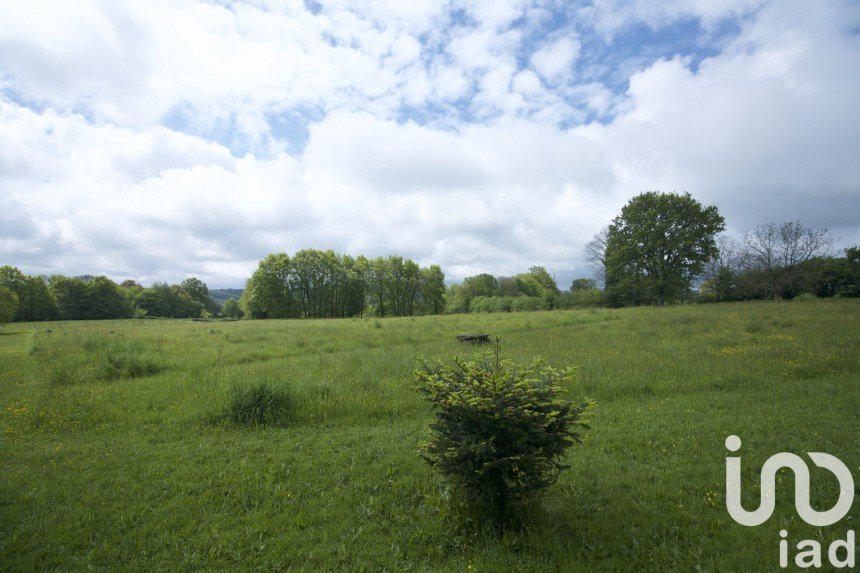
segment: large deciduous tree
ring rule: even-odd
[[[605,284],[606,276],[606,249],[609,231],[609,227],[605,226],[598,231],[588,243],[584,246],[584,252],[586,260],[593,270],[596,280]]]
[[[220,310],[220,305],[211,298],[207,284],[201,280],[195,277],[189,277],[180,283],[181,288],[190,296],[192,300],[200,306],[204,310],[212,314],[217,314]]]
[[[423,314],[439,314],[444,311],[445,277],[440,265],[432,265],[421,270],[421,286],[422,310]]]
[[[688,291],[693,277],[701,273],[706,263],[719,253],[714,236],[725,228],[724,220],[715,206],[704,207],[689,194],[647,192],[631,199],[609,227],[605,256],[606,266],[606,282],[610,298],[616,305],[643,304],[663,304],[680,298]]]
[[[248,280],[244,291],[240,299],[240,303],[246,315],[252,318],[286,318],[296,315],[295,305],[290,288],[291,264],[289,256],[283,253],[269,255],[259,262],[258,268]]]
[[[826,229],[815,230],[798,221],[781,223],[780,227],[773,224],[761,225],[751,232],[744,232],[745,260],[747,267],[755,271],[759,271],[759,275],[764,282],[764,288],[769,298],[791,297],[795,294],[801,281],[801,265],[815,257],[827,255],[835,241]]]
[[[718,254],[707,262],[700,277],[701,283],[699,290],[700,300],[711,300],[715,302],[732,301],[738,296],[737,288],[738,276],[745,268],[744,258],[740,243],[724,233],[716,237]]]

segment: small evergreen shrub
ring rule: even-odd
[[[536,361],[524,369],[500,357],[498,338],[494,351],[475,357],[467,363],[454,359],[454,366],[422,362],[414,374],[418,388],[431,403],[435,414],[430,440],[422,446],[421,456],[462,492],[468,501],[492,511],[492,515],[503,523],[507,520],[506,509],[510,503],[547,487],[555,482],[560,472],[568,466],[561,463],[562,456],[570,446],[581,441],[583,431],[589,427],[582,419],[592,405],[590,400],[576,405],[563,399],[562,385],[570,382],[574,374],[572,367],[559,371]]]
[[[234,423],[242,425],[264,425],[285,426],[291,421],[294,415],[295,405],[294,397],[286,389],[273,386],[265,382],[261,382],[254,385],[234,388],[230,400],[225,408],[224,417]]]

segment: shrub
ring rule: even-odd
[[[603,291],[596,289],[581,290],[573,291],[567,294],[564,301],[565,306],[569,308],[595,308],[605,306]]]
[[[540,297],[522,296],[513,298],[511,307],[513,311],[518,312],[539,310],[543,308],[544,301]]]
[[[491,312],[510,312],[511,310],[513,297],[507,296],[497,296],[492,298],[491,305]]]
[[[569,446],[581,441],[582,431],[588,427],[581,418],[593,403],[589,401],[576,405],[562,399],[562,385],[569,382],[575,373],[572,368],[558,371],[537,361],[525,368],[516,367],[511,361],[500,359],[498,339],[494,351],[476,357],[466,363],[455,360],[452,367],[422,361],[414,374],[418,388],[432,404],[435,414],[430,440],[422,446],[421,456],[456,486],[476,506],[492,510],[492,515],[503,524],[507,521],[506,509],[510,503],[551,485],[566,466],[559,461]]]
[[[477,296],[472,299],[469,304],[469,312],[475,313],[479,312],[484,313],[492,312],[492,297],[488,296]]]
[[[293,418],[295,403],[293,396],[285,389],[272,386],[265,382],[261,382],[254,385],[234,388],[229,402],[225,410],[224,417],[234,423],[244,425],[268,425],[283,426],[288,424]]]

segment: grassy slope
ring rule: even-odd
[[[844,460],[860,483],[860,382],[860,304],[856,301],[811,301],[403,319],[205,323],[178,321],[124,321],[10,325],[0,331],[0,566],[11,570],[113,568],[119,564],[152,570],[263,568],[402,570],[657,570],[755,570],[777,568],[778,530],[787,528],[793,540],[815,537],[829,542],[857,522],[860,504],[838,525],[818,531],[800,522],[794,511],[790,473],[781,474],[777,513],[760,528],[744,528],[730,520],[723,503],[725,436],[741,435],[747,507],[755,505],[758,467],[776,451],[826,451]],[[525,361],[542,354],[554,365],[580,364],[580,376],[570,395],[598,400],[590,438],[570,455],[571,468],[529,512],[529,527],[499,538],[462,524],[445,501],[443,484],[414,453],[431,417],[409,381],[415,353],[444,359],[465,351],[453,335],[473,330],[502,336],[505,355]],[[293,427],[246,429],[206,421],[225,403],[232,386],[262,380],[292,387],[302,406]],[[813,470],[814,504],[829,507],[836,495],[835,478]]]

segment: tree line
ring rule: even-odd
[[[271,254],[262,260],[248,281],[240,300],[240,305],[249,318],[322,318],[364,316],[408,316],[440,313],[444,310],[445,276],[438,264],[423,268],[413,261],[399,256],[380,257],[372,259],[362,256],[339,255],[330,250],[301,250],[291,257],[285,253]]]
[[[611,224],[601,229],[585,247],[585,256],[594,269],[595,276],[606,284],[601,296],[605,306],[658,305],[691,301],[704,302],[761,299],[791,299],[803,294],[821,297],[840,296],[854,297],[860,295],[860,251],[856,246],[846,249],[841,257],[831,252],[836,239],[825,229],[815,230],[798,221],[761,225],[735,239],[723,233],[725,221],[714,206],[704,207],[688,194],[680,195],[649,192],[633,198]]]
[[[232,318],[313,318],[371,316],[379,317],[471,312],[499,312],[606,306],[662,305],[689,302],[714,302],[757,299],[789,299],[805,294],[821,297],[860,296],[860,247],[849,247],[841,257],[830,252],[836,240],[825,230],[814,230],[798,221],[758,226],[738,240],[723,234],[726,224],[715,206],[704,206],[688,194],[646,192],[631,199],[609,225],[600,230],[585,246],[585,255],[597,278],[577,278],[564,293],[545,267],[533,266],[526,273],[497,277],[484,272],[467,278],[460,284],[445,285],[445,276],[438,264],[423,268],[414,261],[398,256],[370,258],[309,249],[290,256],[285,253],[271,254],[261,260],[238,301],[230,298],[221,306],[211,297],[206,284],[193,276],[178,284],[156,283],[147,288],[131,280],[118,284],[105,277],[28,276],[12,266],[0,267],[0,322],[151,317],[183,318],[219,315]]]
[[[21,322],[55,320],[79,320],[156,317],[171,318],[191,318],[215,315],[222,311],[221,307],[209,297],[207,284],[193,276],[178,284],[156,283],[147,289],[131,279],[119,284],[104,276],[90,276],[68,277],[61,275],[53,275],[49,277],[26,275],[14,266],[2,266],[0,270],[0,322],[17,321]]]
[[[146,288],[131,279],[118,284],[106,277],[29,276],[12,266],[0,267],[0,322],[160,317],[171,318],[190,318],[220,316],[231,318],[312,318],[366,316],[407,316],[442,313],[444,309],[445,276],[438,264],[423,268],[414,261],[396,255],[371,259],[337,254],[330,250],[302,250],[292,256],[282,253],[269,255],[259,262],[257,269],[248,280],[239,300],[229,299],[222,306],[211,297],[206,283],[192,276],[178,284],[158,283]]]
[[[452,284],[447,288],[445,310],[449,313],[526,311],[555,308],[559,306],[558,301],[561,292],[555,280],[543,266],[533,266],[526,272],[511,276],[495,276],[485,273],[465,278],[462,284]]]
[[[505,278],[482,274],[466,278],[462,284],[449,287],[445,303],[447,312],[497,312],[559,308],[607,307],[762,299],[790,299],[805,294],[819,297],[860,296],[860,250],[857,246],[846,249],[842,257],[829,252],[836,240],[825,230],[815,230],[798,221],[763,225],[744,233],[740,241],[723,234],[725,222],[715,206],[704,206],[688,194],[646,192],[630,200],[612,222],[600,230],[585,246],[585,258],[592,266],[595,278],[579,278],[573,281],[568,292],[561,292],[543,268],[534,266],[528,274]],[[538,292],[516,288],[533,271],[543,289]]]
[[[855,246],[845,249],[841,257],[830,253],[834,240],[826,230],[814,230],[797,221],[780,224],[766,224],[744,233],[740,240],[725,236],[718,237],[719,253],[706,266],[701,278],[697,299],[702,302],[717,302],[762,299],[792,299],[805,294],[823,298],[836,296],[855,297],[860,296],[860,248]]]

